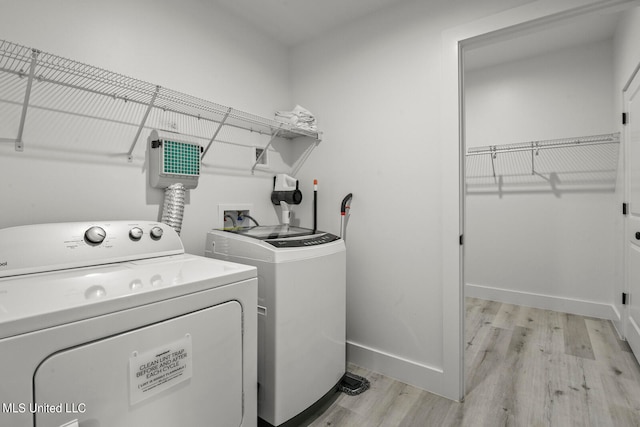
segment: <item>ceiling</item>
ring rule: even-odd
[[[286,46],[294,46],[329,31],[334,28],[347,24],[367,15],[392,5],[415,0],[214,0],[220,5],[229,11],[240,17]]]
[[[580,45],[612,39],[623,11],[617,11],[604,12],[577,17],[569,20],[547,25],[520,33],[504,35],[488,42],[484,42],[478,47],[472,46],[465,51],[465,70],[476,69],[535,56]]]
[[[327,33],[338,27],[346,25],[379,10],[415,0],[213,0],[219,5],[286,46],[291,47]],[[465,50],[465,68],[469,70],[543,54],[551,51],[609,39],[613,37],[620,17],[624,11],[617,9],[579,17],[527,31],[500,36],[481,46],[470,47]]]

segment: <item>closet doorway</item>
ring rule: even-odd
[[[482,41],[463,44],[461,86],[464,183],[463,217],[464,227],[463,296],[495,301],[507,306],[525,306],[612,320],[622,335],[624,327],[618,299],[624,286],[622,232],[624,225],[619,207],[624,191],[621,124],[618,120],[621,97],[617,66],[616,33],[625,13],[639,5],[631,3],[534,25],[523,25],[522,31],[504,31],[504,36],[486,37]],[[477,331],[466,325],[462,349],[471,347]]]

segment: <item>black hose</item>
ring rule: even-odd
[[[342,200],[341,209],[341,213],[343,216],[346,212],[346,210],[348,207],[347,205],[352,198],[352,193],[350,193]]]
[[[313,233],[315,234],[317,230],[317,184],[314,180],[314,188],[313,209]]]
[[[254,222],[256,226],[259,226],[259,223],[251,216],[247,214],[242,215],[246,218],[247,218]]]

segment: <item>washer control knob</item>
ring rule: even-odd
[[[130,229],[129,234],[129,235],[132,240],[136,241],[140,240],[143,234],[143,230],[139,227],[134,227]]]
[[[88,243],[97,245],[103,242],[106,237],[106,231],[101,227],[97,226],[93,226],[86,230],[84,236],[85,239]]]
[[[158,226],[155,226],[151,229],[150,234],[152,238],[152,239],[157,240],[161,238],[163,234],[163,230],[162,228]]]
[[[85,291],[85,298],[89,300],[99,298],[106,296],[106,290],[104,287],[99,285],[94,285],[96,286],[92,286]]]

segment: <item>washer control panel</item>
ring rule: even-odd
[[[11,276],[104,264],[185,253],[183,246],[177,233],[169,226],[163,223],[142,221],[110,221],[108,222],[81,222],[31,225],[0,229],[0,278]]]
[[[323,234],[310,237],[306,238],[294,238],[276,239],[266,240],[264,241],[276,247],[281,248],[295,248],[313,246],[329,243],[340,239],[339,237],[329,233],[323,233]]]

